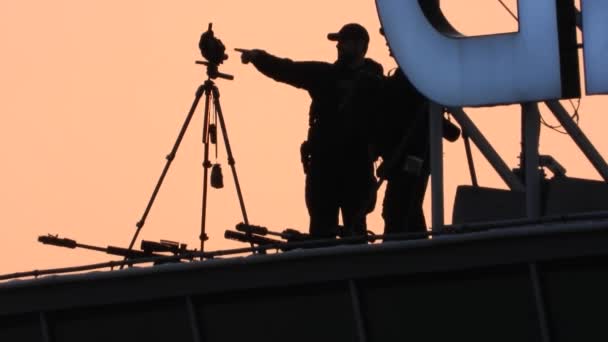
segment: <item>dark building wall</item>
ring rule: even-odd
[[[29,282],[0,285],[0,341],[37,341],[52,342],[85,341],[190,341],[194,342],[267,341],[430,341],[453,340],[480,341],[573,341],[608,340],[601,314],[608,301],[605,291],[608,285],[608,229],[600,224],[581,228],[563,227],[559,229],[529,228],[416,241],[388,243],[384,245],[341,247],[245,258],[66,277]]]

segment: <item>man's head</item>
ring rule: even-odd
[[[346,63],[352,63],[361,60],[363,60],[367,51],[369,42],[369,35],[366,29],[361,25],[354,23],[344,25],[338,33],[331,33],[327,36],[329,40],[337,42],[338,57],[338,61]]]

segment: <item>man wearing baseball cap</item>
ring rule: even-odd
[[[301,153],[302,161],[306,175],[305,196],[310,219],[309,231],[312,238],[334,238],[338,232],[339,216],[341,212],[345,230],[351,234],[361,235],[366,233],[366,217],[360,213],[369,211],[365,208],[375,201],[370,190],[375,182],[373,171],[373,159],[369,152],[363,125],[357,120],[353,110],[352,99],[367,83],[376,78],[381,79],[383,71],[381,65],[365,57],[369,41],[367,30],[359,24],[351,23],[343,26],[338,32],[328,34],[327,39],[336,42],[337,60],[333,63],[314,61],[293,61],[289,59],[276,57],[262,50],[252,50],[236,49],[242,53],[241,59],[244,64],[251,63],[263,74],[275,80],[308,91],[312,101],[309,113],[309,127],[307,140],[302,144]]]
[[[367,47],[369,43],[369,35],[366,29],[362,26],[356,23],[345,24],[337,33],[330,33],[326,36],[330,41],[343,42],[341,43],[359,45],[363,52],[359,57],[364,57],[367,51]],[[338,48],[338,59],[340,59],[341,50]]]

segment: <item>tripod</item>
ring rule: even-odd
[[[204,243],[208,238],[206,231],[206,217],[209,171],[212,165],[209,159],[209,145],[216,139],[211,139],[211,134],[215,134],[214,130],[210,129],[211,114],[212,106],[215,110],[214,113],[218,120],[226,149],[228,160],[233,176],[244,223],[248,224],[248,219],[238,177],[236,172],[235,163],[228,137],[224,118],[219,100],[220,96],[218,87],[214,83],[213,79],[220,77],[226,79],[233,79],[233,76],[218,72],[218,66],[212,63],[196,61],[197,64],[203,64],[207,66],[207,71],[208,79],[197,89],[194,100],[188,114],[171,151],[166,157],[166,163],[145,210],[141,218],[136,225],[137,229],[129,245],[128,250],[132,250],[134,244],[140,232],[144,225],[148,215],[157,196],[161,186],[179,147],[202,96],[205,95],[203,134],[202,141],[204,145],[204,158],[203,165],[204,169],[202,203],[201,226],[201,232],[199,237],[201,242],[201,247],[200,252],[204,251]]]

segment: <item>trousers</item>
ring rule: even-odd
[[[312,162],[306,177],[305,196],[306,204],[310,218],[309,233],[314,238],[335,238],[338,233],[340,212],[346,235],[365,235],[367,228],[366,217],[368,213],[372,211],[375,204],[375,193],[372,189],[375,181],[373,174],[373,164],[349,167],[348,163],[344,165],[330,164],[316,165]]]

